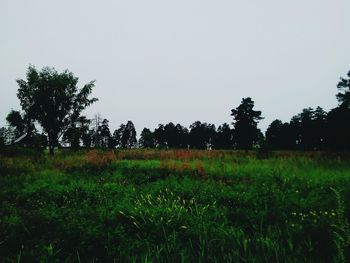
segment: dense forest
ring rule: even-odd
[[[78,85],[78,78],[71,72],[67,70],[61,73],[52,68],[46,67],[39,71],[31,65],[27,71],[26,80],[21,79],[17,80],[19,88],[17,93],[22,111],[11,110],[6,117],[7,127],[0,128],[0,148],[13,146],[28,147],[42,150],[48,147],[52,155],[55,148],[68,147],[74,150],[81,148],[99,148],[103,149],[128,148],[159,148],[166,149],[170,148],[189,149],[229,149],[248,150],[256,148],[274,150],[321,150],[346,151],[350,149],[350,71],[345,78],[341,78],[337,86],[338,92],[336,96],[338,103],[337,107],[327,112],[320,107],[314,108],[306,108],[285,123],[277,119],[272,122],[264,134],[258,129],[258,123],[263,117],[262,112],[254,109],[254,101],[249,97],[242,99],[241,104],[231,110],[232,124],[224,123],[216,128],[214,124],[196,121],[188,127],[170,122],[166,124],[160,124],[153,131],[147,128],[143,128],[138,141],[135,127],[132,121],[122,124],[114,132],[109,129],[109,121],[97,114],[92,120],[82,115],[82,111],[98,99],[89,97],[95,84],[93,80],[79,89]]]

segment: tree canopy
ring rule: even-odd
[[[257,127],[258,122],[264,118],[261,115],[261,111],[256,111],[252,108],[254,108],[254,101],[249,97],[242,99],[241,104],[235,109],[231,109],[231,115],[234,119],[233,123],[235,131],[235,136],[237,144],[237,148],[247,150],[251,149],[254,143],[257,142],[260,132],[260,131]]]
[[[25,80],[21,79],[17,80],[19,88],[17,94],[23,111],[11,110],[6,118],[8,126],[0,129],[0,145],[4,146],[14,144],[18,146],[36,147],[40,144],[42,148],[48,146],[52,155],[56,146],[69,146],[73,149],[78,149],[83,145],[88,149],[92,147],[105,149],[142,147],[147,148],[214,149],[237,149],[250,150],[255,146],[264,145],[265,149],[280,150],[325,150],[348,151],[350,147],[350,70],[345,78],[341,78],[337,85],[338,92],[336,96],[339,103],[337,107],[327,112],[320,107],[314,109],[310,107],[306,108],[286,122],[275,120],[268,127],[264,136],[258,128],[259,121],[263,119],[261,111],[254,109],[254,101],[249,97],[243,98],[239,106],[231,110],[232,122],[233,127],[225,123],[216,128],[214,124],[197,121],[193,122],[188,129],[184,126],[170,122],[166,124],[160,124],[152,131],[146,127],[142,130],[139,142],[137,142],[135,126],[131,120],[122,125],[111,134],[108,120],[101,118],[99,114],[93,119],[89,119],[82,115],[82,111],[98,99],[89,97],[95,84],[94,80],[86,84],[82,88],[78,88],[78,78],[74,76],[72,72],[66,70],[60,73],[53,68],[48,67],[38,70],[33,66],[28,66]],[[34,126],[38,123],[41,125],[41,129]],[[43,134],[39,134],[37,130],[43,130]]]
[[[350,107],[350,70],[347,75],[347,78],[343,78],[341,77],[340,81],[337,86],[339,92],[336,96],[341,106]]]
[[[26,76],[26,80],[20,79],[17,80],[19,87],[17,95],[20,101],[20,105],[28,118],[39,122],[45,133],[47,133],[50,152],[53,155],[54,149],[58,144],[58,140],[72,124],[76,123],[82,111],[97,100],[97,98],[89,98],[93,88],[95,85],[93,80],[79,89],[77,86],[79,79],[67,70],[59,73],[53,68],[46,67],[39,71],[33,66],[29,66]]]
[[[132,121],[128,121],[126,124],[121,124],[119,128],[120,129],[115,130],[113,134],[113,136],[117,146],[120,148],[128,149],[136,147],[137,144],[136,131],[135,127]]]

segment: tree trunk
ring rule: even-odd
[[[49,154],[53,156],[54,154],[54,146],[50,145],[49,148]]]
[[[49,153],[52,157],[54,154],[54,137],[52,133],[48,133],[48,143],[49,149]]]

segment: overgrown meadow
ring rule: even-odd
[[[350,238],[349,224],[350,214],[350,158],[345,156],[327,155],[320,153],[299,153],[281,152],[268,156],[257,156],[255,152],[175,150],[128,150],[104,152],[94,151],[73,153],[61,151],[53,157],[46,155],[36,155],[28,152],[0,157],[0,262],[349,262]]]

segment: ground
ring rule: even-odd
[[[343,155],[315,152],[311,153],[279,152],[262,157],[254,152],[220,151],[152,150],[96,151],[73,153],[60,151],[53,157],[28,153],[14,154],[0,157],[0,254],[3,262],[217,262],[345,262],[349,260],[350,178],[350,158]]]

